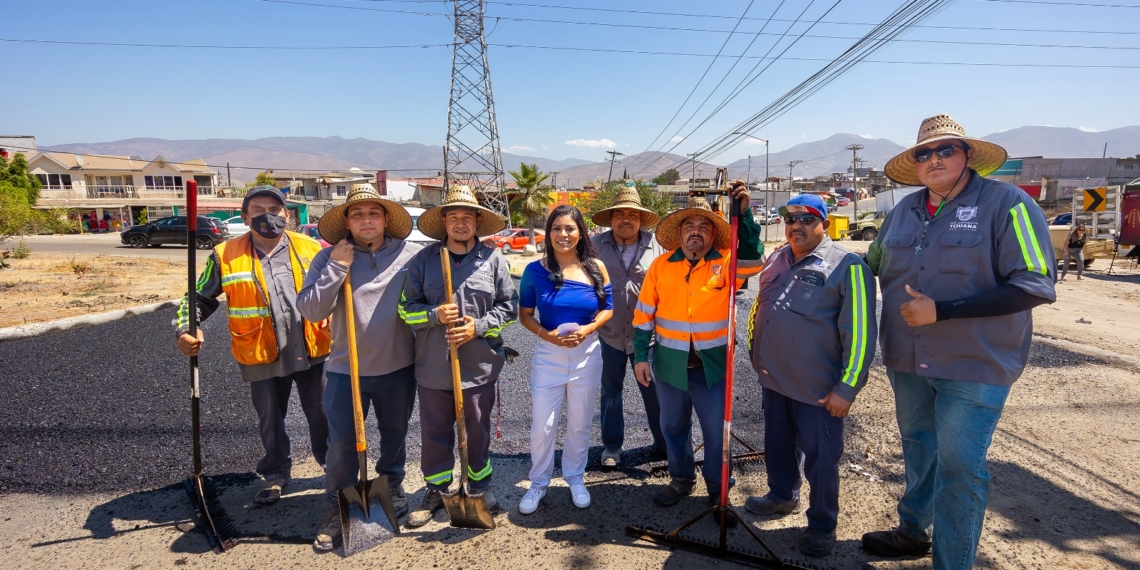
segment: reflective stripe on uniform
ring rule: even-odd
[[[228,307],[228,316],[231,318],[258,318],[271,316],[268,307]]]
[[[678,340],[658,335],[656,341],[658,345],[668,348],[687,352],[689,349],[689,341],[685,340]]]
[[[237,272],[226,275],[222,275],[221,284],[224,288],[224,286],[238,282],[245,281],[253,282],[254,278],[254,272]]]
[[[663,328],[670,331],[684,333],[691,332],[693,333],[726,331],[728,326],[728,319],[709,322],[685,322],[657,317],[655,320],[659,328]]]
[[[656,311],[656,306],[649,305],[639,300],[635,306],[635,310],[640,311],[648,316],[653,316]]]
[[[717,347],[726,346],[728,341],[727,334],[721,337],[709,340],[698,340],[694,339],[692,342],[693,346],[698,350],[709,350]]]
[[[428,323],[427,311],[423,311],[410,313],[405,310],[403,305],[407,300],[403,289],[401,292],[401,303],[397,306],[398,315],[407,325]]]
[[[424,477],[425,481],[431,484],[438,485],[445,483],[450,482],[452,478],[452,472],[449,470],[447,471]]]
[[[851,264],[850,269],[850,286],[848,292],[852,303],[851,318],[851,344],[848,363],[840,382],[852,387],[856,385],[861,374],[865,356],[867,343],[867,327],[868,311],[863,268],[861,264]]]
[[[1048,265],[1041,249],[1024,203],[1022,202],[1010,209],[1016,236],[1028,271],[1032,273],[1048,274]]]
[[[472,469],[471,466],[468,466],[468,475],[469,479],[476,481],[480,481],[491,475],[492,471],[492,467],[489,460],[485,468],[477,472]]]

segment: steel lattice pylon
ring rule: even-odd
[[[484,32],[484,0],[454,0],[455,32],[448,118],[448,130],[445,148],[444,175],[445,191],[452,184],[467,184],[477,193],[485,206],[500,213],[505,218],[509,218],[507,203],[504,193],[504,176]]]

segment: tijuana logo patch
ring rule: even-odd
[[[962,222],[966,222],[974,219],[977,215],[977,207],[961,206],[957,208],[956,213],[957,219]]]

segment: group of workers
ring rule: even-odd
[[[651,496],[657,506],[674,506],[697,489],[691,422],[695,411],[707,458],[721,458],[731,294],[730,265],[735,264],[738,283],[755,276],[760,288],[746,323],[749,356],[762,388],[768,493],[746,499],[745,508],[760,516],[783,516],[798,510],[803,477],[810,488],[800,551],[820,557],[832,551],[836,536],[844,420],[866,380],[878,344],[894,394],[906,475],[897,529],[865,533],[862,547],[879,556],[920,556],[932,551],[934,568],[969,568],[976,554],[989,490],[985,456],[1011,386],[1026,364],[1032,329],[1031,308],[1054,300],[1055,267],[1044,214],[1018,187],[985,178],[1004,162],[1006,151],[993,143],[969,137],[948,115],[924,119],[915,145],[893,158],[884,170],[897,183],[925,187],[894,207],[865,257],[830,240],[827,205],[817,195],[798,195],[781,208],[786,242],[766,256],[744,182],[732,182],[728,196],[739,203],[737,249],[731,250],[731,224],[699,196],[663,219],[643,206],[632,183],[591,220],[611,230],[591,238],[580,210],[558,205],[546,219],[545,255],[526,266],[516,291],[504,256],[480,240],[503,229],[504,221],[464,186],[451,186],[442,204],[420,215],[418,229],[437,242],[425,247],[405,241],[414,224],[404,208],[362,185],[320,219],[319,231],[331,248],[285,229],[288,213],[279,191],[250,191],[241,211],[252,232],[216,247],[198,281],[195,309],[203,320],[218,308],[225,292],[233,354],[251,391],[266,454],[256,466],[265,483],[253,500],[264,505],[278,500],[291,477],[290,443],[283,420],[294,383],[309,425],[313,456],[324,467],[327,511],[313,547],[330,551],[341,536],[336,493],[357,481],[346,325],[357,327],[361,396],[366,414],[373,408],[380,437],[376,472],[388,478],[393,506],[409,528],[425,525],[440,509],[453,478],[455,437],[449,344],[458,346],[469,456],[469,492],[483,495],[492,513],[502,510],[491,489],[491,412],[506,353],[501,332],[516,320],[537,337],[530,377],[532,408],[530,486],[516,508],[523,516],[538,510],[552,478],[562,404],[567,416],[561,469],[575,508],[588,508],[592,499],[583,481],[599,393],[603,467],[622,463],[625,428],[622,395],[628,363],[639,388],[655,456],[667,459],[670,480]],[[419,398],[421,467],[427,490],[416,509],[410,509],[403,485],[408,425]],[[187,335],[190,303],[184,301],[175,320],[180,351],[197,355],[204,338]],[[721,461],[704,461],[701,474],[710,504],[719,500]],[[447,302],[440,257],[447,248],[455,300]],[[345,323],[344,280],[349,279],[356,322]]]

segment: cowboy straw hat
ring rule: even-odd
[[[600,226],[611,227],[611,217],[614,209],[631,209],[641,212],[641,225],[643,229],[651,229],[660,222],[660,217],[652,211],[643,207],[634,182],[628,182],[616,195],[612,206],[596,212],[591,219],[595,224]]]
[[[886,176],[899,184],[910,186],[925,186],[916,175],[916,161],[913,154],[916,148],[934,142],[944,140],[960,140],[966,143],[973,152],[972,168],[983,177],[997,170],[1006,162],[1008,155],[1004,148],[994,143],[980,139],[967,137],[961,125],[944,113],[923,120],[920,126],[916,144],[889,160],[884,169]]]
[[[449,187],[442,204],[427,210],[419,216],[417,224],[420,231],[429,237],[439,240],[445,240],[447,236],[443,219],[444,211],[450,207],[461,207],[473,209],[482,212],[476,232],[478,239],[497,233],[506,227],[506,222],[499,214],[490,209],[480,205],[475,195],[467,185],[457,185]]]
[[[705,198],[699,196],[690,198],[686,207],[671,213],[658,224],[655,232],[658,243],[666,250],[674,250],[681,247],[682,241],[680,233],[680,226],[685,219],[693,215],[701,215],[711,220],[718,231],[713,245],[714,249],[723,249],[729,247],[731,227],[729,222],[713,211]]]
[[[331,244],[336,244],[348,235],[347,220],[348,209],[351,205],[366,202],[376,203],[383,207],[387,215],[387,223],[385,229],[387,235],[400,239],[406,238],[412,231],[412,220],[410,214],[398,203],[381,197],[373,188],[365,184],[357,184],[352,186],[344,204],[339,205],[325,213],[318,222],[318,231],[322,238]]]

